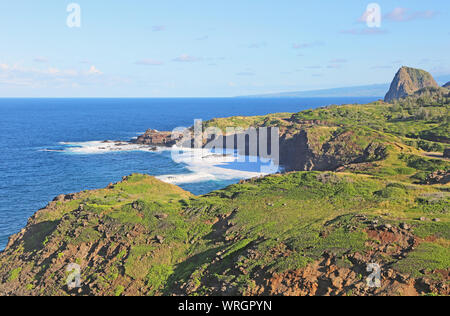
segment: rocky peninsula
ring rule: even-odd
[[[331,106],[297,113],[283,113],[252,117],[221,118],[203,122],[203,128],[214,127],[224,130],[228,126],[240,127],[245,131],[253,127],[277,127],[280,132],[280,161],[289,172],[248,180],[202,196],[194,196],[178,187],[146,175],[134,174],[104,189],[60,196],[36,213],[21,232],[11,237],[5,250],[0,253],[0,295],[319,295],[450,295],[450,189],[449,182],[450,162],[443,157],[448,155],[450,94],[447,88],[436,88],[426,72],[403,69],[396,78],[385,101],[362,105]],[[174,146],[172,133],[150,130],[132,142],[148,146]],[[67,267],[75,263],[80,269],[81,287],[67,287]],[[367,267],[376,263],[380,270],[380,286],[369,286]]]

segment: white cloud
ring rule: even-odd
[[[99,70],[93,65],[92,65],[87,73],[90,75],[99,75],[104,74]]]
[[[196,57],[185,54],[182,55],[174,59],[173,60],[173,61],[178,62],[196,62],[202,60],[201,58]]]
[[[90,70],[80,71],[73,69],[62,69],[54,67],[41,68],[33,67],[25,67],[19,64],[10,65],[3,62],[0,66],[0,84],[4,85],[27,86],[33,88],[58,87],[68,87],[98,84],[114,84],[122,80],[121,78],[116,78],[109,76],[97,76],[103,73],[93,65],[88,69]]]
[[[405,22],[420,19],[430,19],[434,17],[438,14],[438,12],[430,10],[422,11],[413,11],[409,9],[400,7],[397,7],[392,11],[384,16],[384,19],[389,21],[398,22]]]

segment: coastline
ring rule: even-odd
[[[215,119],[205,122],[205,126],[224,127],[232,121],[242,127],[257,127],[276,126],[280,129],[280,161],[290,162],[284,173],[253,178],[201,196],[194,196],[178,187],[142,174],[134,174],[103,189],[60,196],[31,218],[26,228],[11,238],[7,248],[0,255],[0,276],[9,281],[0,286],[0,293],[26,295],[40,292],[49,295],[112,295],[120,289],[120,295],[195,295],[199,291],[214,296],[224,292],[230,295],[344,295],[350,291],[356,295],[422,295],[430,292],[446,295],[450,292],[445,276],[436,281],[429,276],[446,272],[447,257],[440,255],[448,248],[431,240],[448,237],[450,218],[440,209],[448,204],[445,192],[449,185],[440,173],[448,173],[450,166],[445,159],[425,157],[423,148],[437,148],[435,143],[415,143],[396,133],[396,125],[389,125],[395,104],[375,102],[367,105],[330,106],[291,114],[273,114],[265,116]],[[75,259],[83,270],[95,266],[95,271],[89,271],[86,283],[75,293],[61,285],[63,268]],[[358,276],[370,261],[380,262],[385,277],[393,281],[375,289],[367,288]],[[103,141],[87,144],[88,152],[132,146],[133,151],[144,144]],[[169,133],[150,130],[151,140],[143,149],[150,152]],[[231,157],[212,153],[201,157],[214,165]],[[369,128],[360,125],[354,118],[363,115],[371,124]],[[431,211],[423,199],[439,199]],[[434,129],[434,125],[422,120],[424,128]],[[290,284],[279,286],[279,278],[289,280]],[[347,283],[336,277],[335,271],[347,278]],[[242,286],[238,280],[244,276],[248,279]],[[228,278],[216,278],[217,271]],[[9,261],[13,271],[2,263]],[[43,275],[38,279],[29,279],[36,274]],[[160,152],[181,150],[165,148]]]

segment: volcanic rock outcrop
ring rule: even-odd
[[[385,97],[385,102],[390,102],[407,97],[422,89],[431,87],[432,88],[439,88],[439,86],[434,79],[431,74],[423,70],[406,67],[402,67],[396,74],[388,92]]]

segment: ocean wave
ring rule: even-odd
[[[239,180],[262,176],[278,172],[279,168],[270,161],[266,162],[262,161],[256,157],[251,157],[239,155],[233,150],[214,150],[202,148],[183,148],[175,146],[171,148],[163,147],[155,147],[116,141],[90,141],[86,142],[64,142],[58,143],[65,148],[61,151],[67,154],[80,154],[84,155],[95,154],[106,154],[116,152],[139,151],[161,153],[166,152],[170,152],[172,160],[176,163],[184,165],[189,172],[184,174],[167,174],[156,177],[165,182],[173,184],[180,184],[204,182],[209,181],[222,181]],[[47,151],[53,151],[51,148]]]
[[[59,144],[65,146],[63,152],[71,154],[105,154],[115,152],[138,151],[150,152],[161,151],[160,148],[142,145],[136,144],[132,144],[127,142],[107,141],[89,141],[87,142],[60,142]]]
[[[278,172],[280,167],[274,165],[272,161],[265,162],[255,157],[242,156],[233,151],[228,151],[223,153],[219,153],[204,149],[190,149],[172,148],[172,158],[175,162],[184,164],[191,173],[183,174],[175,174],[156,177],[163,181],[174,184],[195,183],[199,182],[212,181],[237,180],[247,179],[266,175]]]

